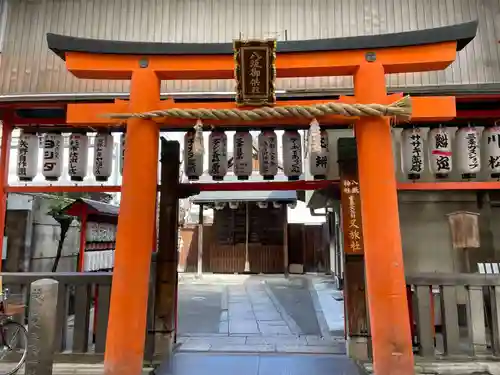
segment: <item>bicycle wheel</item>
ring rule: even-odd
[[[8,321],[0,325],[0,373],[3,375],[11,375],[16,373],[21,367],[26,359],[28,342],[27,331],[23,325],[13,321]]]

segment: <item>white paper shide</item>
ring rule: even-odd
[[[445,127],[438,127],[430,130],[428,135],[429,143],[430,160],[431,170],[437,178],[446,178],[452,171],[452,167],[453,167],[451,138],[449,130]]]
[[[462,178],[467,179],[474,178],[481,169],[481,163],[480,148],[479,135],[476,128],[471,126],[467,126],[458,129],[455,136],[457,159],[457,169],[462,173]]]
[[[43,146],[43,154],[42,173],[46,180],[51,181],[56,181],[60,178],[62,173],[63,157],[63,135],[56,133],[48,133],[44,135]]]
[[[20,181],[32,181],[34,177],[36,177],[38,169],[38,164],[39,142],[38,135],[35,133],[25,133],[23,132],[20,136],[18,145],[17,166],[17,175]]]
[[[112,171],[113,157],[113,138],[111,134],[107,133],[98,133],[95,138],[94,143],[94,161],[93,172],[95,177],[97,181],[107,181],[111,175]]]
[[[401,134],[402,160],[403,173],[411,180],[415,180],[420,179],[421,175],[424,171],[424,142],[420,128],[411,128],[409,129],[404,129]]]
[[[221,131],[212,131],[209,137],[208,163],[209,175],[212,176],[213,180],[219,181],[222,180],[227,173],[228,169],[227,144],[227,137],[225,133]]]
[[[485,159],[489,173],[492,178],[500,178],[500,126],[493,126],[491,127],[487,127],[483,132],[483,142],[485,155]]]
[[[261,175],[263,176],[264,180],[273,180],[276,175],[278,171],[278,158],[277,151],[278,153],[277,136],[274,131],[266,130],[260,133],[258,137],[259,157],[259,170]]]
[[[283,167],[285,176],[287,176],[289,180],[298,180],[302,173],[302,151],[301,138],[299,132],[296,130],[286,130],[283,134],[282,138],[283,150]]]
[[[328,172],[330,157],[329,146],[328,133],[324,130],[319,131],[319,137],[311,134],[310,141],[310,151],[309,164],[310,172],[315,179],[326,179]]]
[[[72,181],[82,181],[86,177],[88,162],[88,137],[86,134],[78,133],[72,133],[69,138],[69,154],[68,173]]]
[[[234,173],[239,180],[247,180],[252,173],[253,169],[253,148],[252,141],[253,143],[252,135],[248,132],[241,131],[237,131],[234,135],[233,140],[234,146],[234,158],[233,167]]]

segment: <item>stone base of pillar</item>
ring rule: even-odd
[[[369,360],[369,355],[368,338],[364,337],[348,337],[346,347],[347,351],[347,355],[351,358],[355,360],[365,361]]]
[[[155,355],[160,355],[164,359],[169,358],[172,354],[174,347],[174,333],[164,334],[166,333],[155,333]]]

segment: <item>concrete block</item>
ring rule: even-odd
[[[304,272],[304,266],[301,264],[290,264],[289,267],[289,272],[292,274],[303,274]]]
[[[361,337],[348,337],[347,342],[347,355],[351,358],[357,360],[365,361],[369,359],[368,343],[368,339]]]

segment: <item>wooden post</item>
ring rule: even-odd
[[[53,368],[56,332],[57,326],[57,310],[58,302],[63,303],[65,301],[58,301],[58,281],[51,279],[40,279],[32,283],[30,289],[29,317],[28,322],[28,347],[25,373],[28,375],[51,375]]]
[[[407,375],[414,374],[414,363],[409,320],[398,208],[396,180],[390,123],[388,118],[365,117],[355,122],[355,133],[357,144],[360,191],[362,210],[366,279],[374,364],[374,373],[386,375]],[[372,58],[361,63],[354,76],[354,92],[358,103],[384,103],[387,99],[385,81],[384,66]]]
[[[201,203],[199,206],[199,219],[198,230],[197,263],[197,276],[202,278],[202,274],[203,270],[202,271],[203,263],[203,225],[204,221],[203,210],[203,206]]]
[[[0,164],[0,252],[3,252],[7,204],[7,194],[5,191],[5,187],[8,183],[9,167],[10,151],[11,139],[13,128],[12,124],[9,121],[9,119],[3,119],[1,135]],[[0,294],[2,291],[2,281],[0,275]],[[2,263],[0,259],[0,272]]]
[[[287,205],[283,203],[283,211],[284,209],[283,218],[283,252],[284,270],[284,274],[287,279],[289,275],[289,262],[288,241],[288,230],[287,209]]]
[[[351,138],[339,138],[338,143],[338,155],[341,186],[341,203],[345,269],[345,287],[344,291],[346,328],[347,350],[349,356],[358,360],[367,360],[369,356],[369,339],[370,339],[366,298],[364,263],[363,222],[361,211],[360,190],[356,155],[356,140]]]
[[[159,214],[160,218],[159,223],[160,227],[158,249],[156,261],[155,316],[155,352],[161,353],[166,360],[170,361],[175,340],[175,308],[177,296],[178,224],[178,207],[180,152],[180,144],[176,141],[168,141],[161,137],[161,182]]]
[[[245,261],[244,272],[250,272],[249,255],[249,229],[250,225],[249,220],[250,222],[249,207],[249,202],[245,202],[245,234],[246,232],[245,239]]]
[[[142,372],[145,341],[149,277],[151,262],[151,236],[154,231],[157,188],[158,149],[159,131],[158,125],[152,120],[132,118],[127,121],[126,143],[120,211],[119,215],[114,268],[104,365],[106,375],[136,375]],[[131,83],[130,110],[138,112],[152,110],[160,99],[160,82],[155,72],[146,68],[142,69],[138,67],[133,72]]]
[[[84,270],[85,254],[86,243],[87,223],[87,216],[88,216],[86,207],[84,205],[80,218],[80,225],[81,223],[80,234],[79,254],[78,261],[78,267],[77,271],[79,272],[83,272]]]

